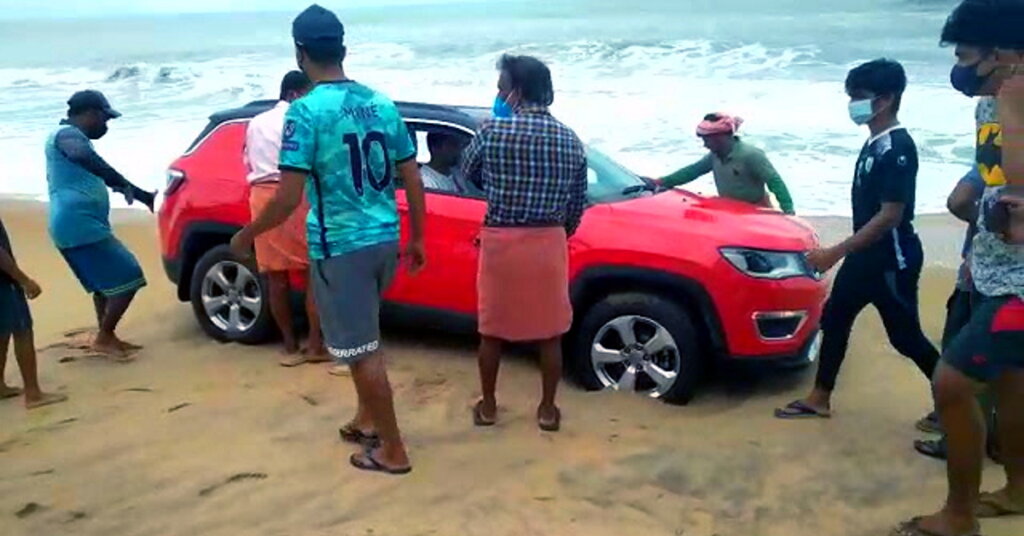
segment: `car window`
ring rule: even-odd
[[[461,130],[440,125],[408,123],[408,127],[417,149],[417,158],[425,188],[428,192],[470,197],[482,197],[482,192],[462,177],[458,163],[462,151],[469,143],[471,135]],[[447,166],[436,169],[430,166],[436,157],[439,163],[447,163]],[[437,151],[439,155],[434,155],[431,151]],[[439,169],[447,169],[443,174]],[[431,141],[435,142],[431,148]],[[454,166],[451,161],[455,160]]]

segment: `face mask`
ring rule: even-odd
[[[495,98],[492,110],[494,117],[499,118],[511,118],[514,112],[512,107],[505,99],[498,95]]]
[[[988,80],[991,77],[992,73],[982,76],[977,74],[977,68],[980,62],[967,66],[955,65],[952,69],[950,75],[951,85],[956,89],[969,97],[973,97],[977,95]]]
[[[97,140],[103,137],[108,131],[108,125],[104,124],[91,129],[86,133],[88,138],[93,140]]]
[[[849,103],[849,114],[852,121],[858,125],[864,125],[871,121],[875,115],[872,104],[874,99],[863,99],[861,100],[853,101]]]

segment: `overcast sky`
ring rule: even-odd
[[[0,18],[16,18],[46,16],[69,17],[101,16],[124,14],[253,11],[298,11],[311,4],[314,0],[86,0],[0,0]],[[324,7],[355,7],[373,5],[397,5],[453,3],[467,0],[318,0]]]

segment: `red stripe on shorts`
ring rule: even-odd
[[[1014,298],[1009,301],[1000,308],[993,319],[991,330],[993,333],[1000,332],[1024,332],[1024,301],[1020,298]]]

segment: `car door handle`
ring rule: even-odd
[[[473,247],[477,248],[479,249],[481,244],[481,240],[479,236],[476,236],[472,241]]]

